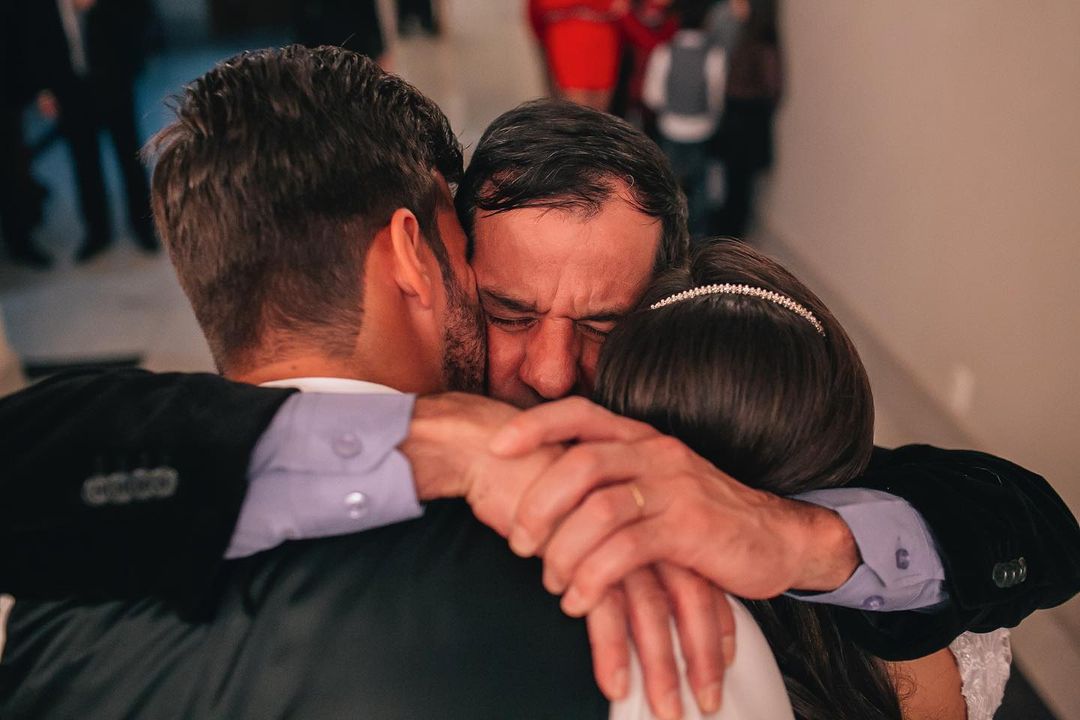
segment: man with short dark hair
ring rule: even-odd
[[[488,323],[488,392],[497,398],[524,407],[574,394],[590,394],[596,359],[604,338],[617,319],[632,309],[654,273],[685,261],[689,250],[685,200],[661,151],[629,124],[569,102],[541,100],[519,106],[496,119],[482,136],[456,196],[459,217],[473,241],[472,262]]]
[[[407,392],[432,392],[432,383],[414,381],[415,370],[446,354],[445,388],[476,391],[482,387],[483,347],[479,340],[471,272],[461,259],[455,268],[446,243],[466,242],[454,219],[449,184],[460,180],[462,163],[461,149],[445,118],[433,104],[397,77],[380,74],[349,52],[308,54],[295,47],[279,53],[249,53],[215,70],[186,89],[175,121],[153,139],[149,148],[158,158],[153,180],[153,206],[178,276],[223,375],[256,383],[269,380],[283,362],[295,371],[303,358],[319,358],[308,375],[327,375],[328,371],[377,373]],[[400,208],[410,208],[402,230],[424,239],[416,260],[435,261],[446,282],[441,346],[408,333],[373,326],[381,351],[375,355],[360,336],[376,319],[365,320],[365,290],[380,288],[386,277],[367,278],[369,257]],[[300,69],[278,80],[274,75],[295,68]],[[384,361],[390,353],[402,356],[391,364]],[[389,342],[401,333],[400,348]]]

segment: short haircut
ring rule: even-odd
[[[656,144],[628,123],[609,114],[564,101],[547,99],[527,102],[497,118],[483,134],[455,197],[458,215],[471,239],[476,211],[501,212],[530,207],[562,209],[582,213],[585,217],[598,213],[608,199],[624,185],[635,208],[661,222],[661,238],[654,265],[658,272],[683,262],[689,251],[686,200],[668,161]]]
[[[337,357],[351,353],[361,322],[362,276],[365,258],[375,233],[387,224],[396,208],[412,210],[445,275],[449,270],[446,250],[438,236],[435,215],[440,193],[439,174],[451,185],[461,180],[462,152],[445,116],[433,102],[400,78],[382,71],[371,59],[334,46],[312,49],[296,46],[243,53],[217,65],[174,98],[175,120],[152,139],[147,152],[158,157],[152,180],[152,202],[156,223],[219,369],[242,367],[256,361],[267,329],[284,331],[285,342],[315,343]]]

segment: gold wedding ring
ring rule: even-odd
[[[645,509],[645,499],[639,487],[634,483],[632,482],[627,485],[637,506],[640,514],[644,515]]]

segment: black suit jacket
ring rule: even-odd
[[[71,65],[70,48],[56,0],[12,0],[18,16],[23,65],[22,72],[35,92],[45,88],[62,93],[79,81]]]
[[[149,0],[98,0],[86,14],[85,27],[85,40],[88,63],[94,75],[101,81],[119,83],[129,83],[144,65],[148,48],[151,43],[150,30],[154,18],[152,5]]]
[[[155,600],[90,603],[16,601],[0,678],[0,718],[94,718],[208,718],[266,720],[277,718],[552,718],[607,718],[608,705],[592,679],[591,657],[584,623],[562,615],[556,599],[541,589],[539,563],[516,558],[498,535],[478,524],[462,500],[430,504],[423,519],[357,535],[288,544],[223,567],[219,611],[207,622],[187,622]]]
[[[148,42],[148,35],[153,16],[153,8],[148,0],[99,0],[85,15],[82,40],[89,71],[100,81],[128,85],[144,64]],[[23,82],[35,91],[47,88],[62,93],[80,81],[71,64],[71,47],[55,0],[4,0],[12,5],[6,12],[16,25],[18,58],[21,63],[17,70]]]
[[[0,547],[20,549],[0,554],[0,590],[22,597],[78,596],[100,598],[149,593],[162,597],[189,617],[213,612],[223,555],[245,494],[247,460],[258,438],[289,392],[234,384],[212,375],[155,375],[139,371],[71,375],[50,380],[0,402],[3,471],[0,477]],[[844,631],[866,648],[889,660],[916,657],[947,645],[959,632],[1014,625],[1035,609],[1057,605],[1080,591],[1080,529],[1070,511],[1042,478],[1005,461],[980,453],[911,446],[892,451],[878,450],[863,484],[907,498],[922,514],[935,534],[946,569],[951,606],[939,612],[870,613],[838,611]],[[97,486],[87,481],[117,473],[120,488],[148,486],[127,504],[95,505]],[[168,478],[138,481],[132,475],[136,468],[177,470],[176,493],[160,498],[155,485],[168,486]],[[1014,567],[1021,556],[1027,568],[1025,581],[1001,588],[994,580],[998,565]]]
[[[215,583],[246,492],[246,473],[251,450],[291,390],[267,389],[228,383],[213,375],[152,374],[132,371],[112,373],[82,373],[45,381],[0,401],[0,540],[8,551],[0,553],[0,590],[21,597],[60,597],[75,595],[89,599],[159,595],[189,616],[209,612]]]

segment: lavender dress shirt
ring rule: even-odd
[[[249,488],[226,557],[237,558],[260,552],[292,539],[323,537],[362,531],[422,516],[408,461],[396,447],[406,436],[415,398],[373,383],[327,378],[302,378],[269,384],[303,389],[285,402],[255,448],[249,469]],[[830,593],[796,593],[791,595],[801,600],[873,611],[932,610],[949,600],[944,587],[944,570],[933,538],[922,517],[904,500],[884,492],[854,488],[816,490],[795,497],[836,511],[850,528],[864,561],[845,584]]]

